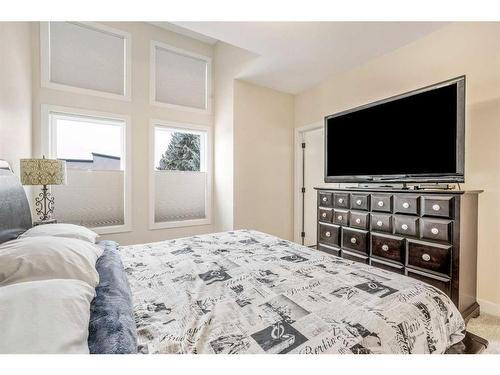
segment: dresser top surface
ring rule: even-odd
[[[452,195],[475,194],[479,194],[483,192],[483,190],[447,190],[443,189],[439,190],[435,189],[402,189],[380,188],[361,188],[357,187],[347,188],[336,188],[318,187],[314,187],[315,190],[321,191],[344,192],[374,193],[386,193],[421,194],[430,194],[434,195],[437,194]]]

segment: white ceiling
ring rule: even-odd
[[[210,42],[216,39],[250,51],[259,55],[239,77],[257,84],[293,94],[301,92],[317,84],[329,76],[363,64],[372,59],[396,49],[443,27],[447,23],[433,22],[174,22],[177,32],[188,30],[204,37],[208,37]]]

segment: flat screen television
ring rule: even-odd
[[[465,88],[465,76],[457,78],[325,117],[325,182],[464,182]]]

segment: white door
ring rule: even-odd
[[[315,187],[324,186],[324,149],[323,128],[321,128],[303,132],[302,140],[305,144],[304,155],[304,173],[303,171],[305,192],[304,197],[304,213],[303,211],[305,237],[304,238],[304,245],[308,246],[312,246],[316,245],[317,239],[317,197]]]

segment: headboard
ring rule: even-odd
[[[27,198],[24,190],[17,177],[11,171],[4,169],[0,169],[0,244],[7,241],[17,238],[18,235],[32,227],[32,223],[31,214]]]

